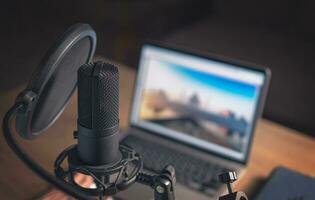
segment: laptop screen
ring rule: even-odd
[[[193,55],[148,44],[143,46],[140,59],[137,83],[131,116],[131,124],[150,130],[155,134],[159,134],[199,148],[241,161],[246,158],[251,136],[256,120],[256,112],[261,92],[265,81],[265,72],[230,64],[223,62]]]

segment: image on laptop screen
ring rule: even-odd
[[[240,160],[244,159],[250,140],[250,136],[253,131],[253,126],[260,93],[264,83],[265,73],[259,71],[187,54],[150,45],[145,45],[142,50],[135,96],[131,120],[132,124],[151,130],[155,133],[163,135],[218,154]]]

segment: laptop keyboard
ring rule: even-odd
[[[222,185],[217,178],[220,173],[233,170],[227,168],[208,161],[202,160],[195,157],[184,154],[183,153],[159,144],[131,135],[128,135],[122,142],[134,148],[143,158],[144,164],[144,168],[153,172],[158,173],[167,165],[170,164],[175,168],[176,172],[176,181],[189,188],[203,193],[209,196],[214,196]]]

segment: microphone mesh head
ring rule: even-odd
[[[101,62],[91,63],[82,65],[78,71],[78,123],[82,126],[90,129],[99,130],[103,130],[115,126],[119,124],[119,75],[118,68],[112,64]]]

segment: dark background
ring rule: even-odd
[[[315,52],[315,2],[310,0],[280,0],[276,1],[268,0],[261,1],[243,0],[234,1],[222,0],[205,1],[201,0],[135,0],[131,1],[123,0],[109,1],[103,0],[85,1],[81,0],[59,1],[38,0],[32,1],[12,1],[1,2],[1,25],[0,56],[1,60],[0,75],[0,93],[9,91],[25,83],[30,77],[31,73],[53,41],[69,26],[78,22],[85,22],[91,24],[96,31],[98,36],[97,54],[120,62],[136,68],[137,61],[141,42],[147,39],[153,39],[205,52],[213,53],[268,66],[273,73],[270,91],[264,113],[264,117],[309,134],[315,136],[315,111],[314,107],[315,99],[315,80],[314,76]]]

